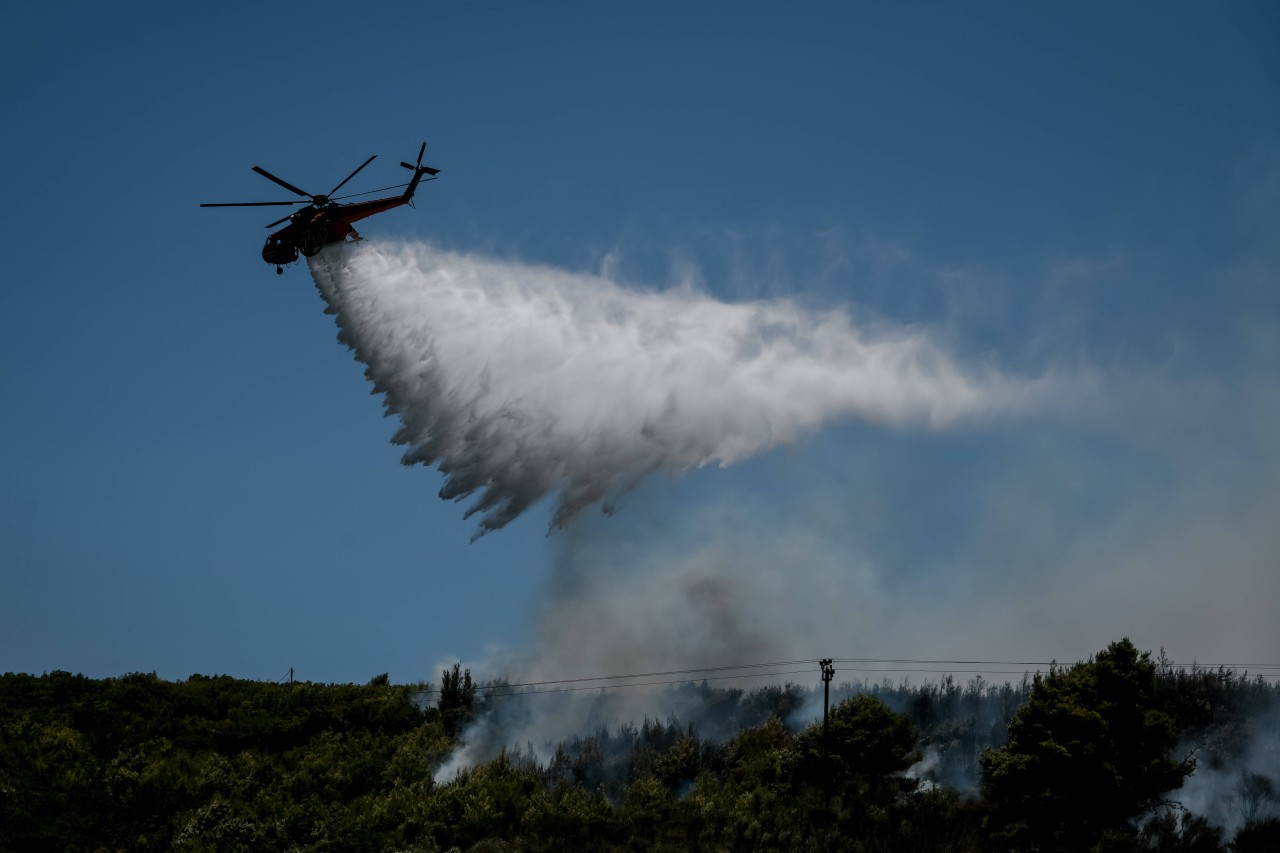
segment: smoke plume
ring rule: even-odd
[[[676,473],[714,463],[724,467],[801,438],[836,420],[934,428],[1027,409],[1045,380],[1015,379],[989,366],[963,363],[922,329],[857,317],[850,310],[812,311],[788,301],[719,302],[686,283],[661,291],[630,289],[608,278],[433,249],[422,244],[334,244],[310,260],[314,279],[340,328],[340,340],[349,345],[400,426],[392,441],[405,447],[404,464],[436,465],[446,478],[440,494],[445,500],[476,496],[466,514],[481,516],[477,536],[502,527],[545,496],[556,495],[551,526],[564,527],[586,506],[600,501],[609,513],[616,498],[652,472]]]

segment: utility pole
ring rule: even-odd
[[[822,679],[824,686],[823,744],[823,757],[825,766],[828,752],[829,685],[834,676],[833,659],[822,659],[820,662]]]
[[[294,668],[290,666],[289,673],[289,684],[293,685],[294,679]]]
[[[824,789],[827,797],[831,797],[833,784],[833,772],[829,760],[828,730],[829,726],[829,686],[834,674],[833,660],[828,658],[820,660],[821,673],[824,689],[823,727],[822,748],[822,773]]]

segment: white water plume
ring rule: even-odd
[[[1038,380],[1013,379],[990,366],[964,365],[920,328],[856,320],[848,310],[814,312],[785,299],[727,304],[686,285],[663,291],[632,290],[604,277],[405,244],[334,244],[310,260],[314,280],[341,328],[339,339],[351,347],[400,426],[392,441],[405,446],[404,464],[436,465],[447,476],[440,497],[452,500],[479,493],[466,515],[481,514],[478,535],[500,528],[546,495],[558,495],[551,526],[565,526],[586,506],[601,500],[607,513],[613,499],[653,471],[679,472],[711,463],[729,465],[810,434],[828,422],[844,420],[938,428],[1027,407]]]

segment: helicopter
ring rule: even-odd
[[[418,185],[425,180],[434,180],[440,170],[421,164],[426,145],[423,141],[415,165],[402,161],[400,165],[414,172],[409,183],[335,198],[334,194],[376,158],[375,153],[325,195],[315,195],[304,191],[255,165],[252,170],[284,188],[310,201],[283,201],[228,203],[202,203],[199,207],[276,206],[304,204],[308,205],[264,227],[272,228],[288,220],[290,224],[268,235],[261,257],[268,264],[275,265],[277,274],[283,274],[283,266],[297,260],[300,252],[305,257],[312,257],[326,245],[343,241],[349,236],[354,240],[362,240],[351,223],[411,202]],[[403,194],[365,201],[341,203],[341,199],[402,187],[406,187]]]

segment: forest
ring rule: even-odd
[[[460,665],[444,672],[438,685],[395,685],[382,675],[363,685],[268,683],[198,675],[176,682],[141,673],[99,680],[62,672],[0,675],[0,850],[357,851],[743,850],[938,851],[1277,851],[1280,843],[1280,685],[1242,672],[1173,665],[1124,639],[1075,665],[1053,667],[1015,683],[843,684],[834,690],[824,732],[820,691],[791,684],[747,690],[689,684],[668,688],[685,715],[601,725],[551,744],[501,745],[504,723],[545,697],[482,689]],[[461,746],[488,738],[492,755],[440,777]]]

